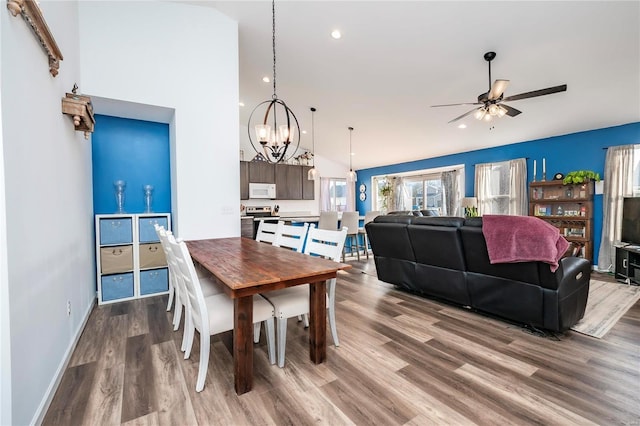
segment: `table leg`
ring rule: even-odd
[[[309,329],[310,357],[315,364],[320,364],[326,360],[326,281],[321,281],[310,285],[310,291]]]
[[[249,295],[244,297],[234,298],[234,322],[233,345],[235,388],[237,394],[240,395],[251,390],[253,379],[253,296]]]

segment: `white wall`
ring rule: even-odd
[[[81,2],[79,7],[81,36],[81,65],[84,92],[96,96],[175,109],[170,131],[171,138],[172,194],[174,230],[180,237],[187,239],[234,236],[240,236],[238,109],[238,45],[237,24],[213,8],[194,5],[153,2]]]
[[[76,81],[82,90],[78,53],[77,3],[73,2],[45,2],[40,5],[46,20],[64,56],[58,77],[49,75],[47,57],[31,30],[20,16],[14,17],[5,10],[0,14],[1,52],[2,154],[4,158],[4,202],[0,202],[7,227],[0,221],[0,286],[2,329],[2,390],[10,389],[10,395],[2,394],[2,423],[27,424],[36,420],[50,393],[79,332],[86,314],[95,300],[90,142],[83,139],[82,133],[74,131],[70,118],[61,114],[61,99]],[[5,338],[7,307],[10,337]],[[71,316],[67,316],[67,301],[71,302]],[[8,342],[11,361],[5,359]],[[10,401],[10,412],[6,413],[7,401]]]

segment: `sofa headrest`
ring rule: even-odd
[[[417,216],[422,216],[423,214],[418,210],[408,211],[404,210],[406,211],[396,211],[388,212],[387,215],[391,215],[410,216],[410,215]]]
[[[441,226],[450,227],[454,227],[458,228],[462,226],[465,222],[464,218],[457,217],[435,216],[426,216],[422,217],[414,217],[411,224],[418,225]]]
[[[421,214],[424,216],[440,216],[439,211],[436,209],[427,209],[425,210],[420,210]]]
[[[391,223],[410,224],[415,217],[411,215],[382,215],[376,217],[373,222],[376,223]]]
[[[483,228],[482,227],[482,217],[474,217],[470,218],[466,218],[464,221],[464,226],[477,227]]]

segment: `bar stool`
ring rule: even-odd
[[[364,223],[363,227],[358,229],[358,234],[363,236],[364,249],[367,259],[369,258],[368,254],[369,250],[369,246],[368,239],[366,232],[366,227],[365,229],[366,224],[372,221],[382,213],[379,211],[370,211],[365,213]]]
[[[349,242],[349,254],[353,256],[354,244],[355,244],[357,259],[360,260],[360,248],[358,235],[359,231],[359,212],[355,211],[356,212],[343,212],[342,217],[341,224],[343,228],[347,227],[347,239]],[[347,244],[345,244],[342,257],[343,263],[345,259],[345,255],[347,251]]]

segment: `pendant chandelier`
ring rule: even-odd
[[[249,140],[256,153],[262,154],[265,160],[272,163],[286,162],[296,153],[300,142],[300,130],[297,118],[293,112],[284,101],[278,98],[276,92],[276,56],[275,33],[275,0],[272,0],[272,38],[273,60],[273,94],[271,99],[260,103],[255,107],[250,116],[248,126]],[[264,119],[260,122],[254,124],[253,117],[258,111],[264,109]],[[256,134],[252,137],[252,128]],[[257,114],[258,118],[263,114]]]
[[[310,108],[312,115],[312,153],[311,151],[312,157],[312,168],[308,171],[308,175],[307,176],[308,180],[315,180],[318,176],[318,172],[316,168],[315,167],[315,142],[314,121],[314,117],[316,109],[316,108],[312,107]]]
[[[352,166],[352,133],[354,129],[353,127],[348,127],[349,131],[350,131],[349,140],[349,162],[350,170],[347,176],[347,181],[350,182],[354,182],[357,180],[357,176],[356,172],[353,171]]]

